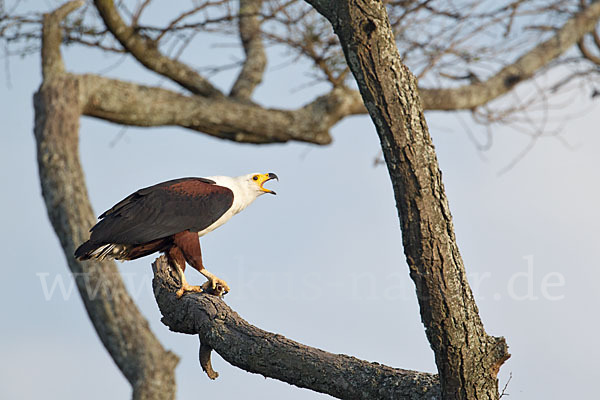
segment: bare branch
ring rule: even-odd
[[[176,30],[189,28],[189,25],[183,25],[179,24],[185,19],[196,14],[201,11],[214,6],[222,4],[227,2],[229,0],[217,0],[212,2],[210,1],[206,1],[202,2],[197,6],[181,14],[176,18],[174,19],[163,28],[159,29],[159,34],[153,39],[158,43],[167,33],[172,32]],[[210,20],[204,23],[216,22],[219,20],[208,19]],[[197,24],[192,24],[193,28],[196,29],[200,26],[194,26]],[[226,20],[230,20],[230,16],[225,16]]]
[[[502,392],[500,394],[499,399],[505,396],[509,396],[509,395],[506,391],[506,390],[512,379],[512,371],[509,375],[509,377],[504,387],[503,388]]]
[[[296,110],[291,111],[264,108],[256,104],[239,102],[228,98],[208,99],[197,96],[186,96],[166,89],[144,86],[89,74],[76,76],[86,93],[82,111],[84,115],[95,117],[124,125],[139,126],[162,126],[169,125],[178,126],[202,132],[223,139],[248,143],[275,143],[291,141],[298,141],[319,144],[327,144],[331,142],[329,130],[333,125],[346,116],[361,113],[364,107],[357,92],[342,88],[335,88],[329,93]]]
[[[188,334],[199,335],[202,346],[209,346],[231,364],[247,371],[276,379],[298,386],[344,399],[374,399],[378,398],[399,399],[440,399],[437,375],[427,373],[393,368],[376,363],[372,363],[341,354],[334,354],[293,341],[281,335],[265,331],[253,326],[243,319],[220,298],[207,294],[189,293],[178,300],[175,293],[180,286],[176,273],[167,262],[166,257],[161,256],[152,264],[154,273],[153,286],[158,306],[163,316],[162,322],[173,331]]]
[[[172,80],[191,92],[191,93],[208,97],[219,97],[223,94],[203,77],[194,70],[185,64],[165,56],[158,50],[156,43],[147,38],[141,36],[130,26],[123,21],[115,7],[113,0],[95,0],[94,2],[99,12],[107,27],[110,31],[126,50],[132,54],[138,61],[151,70]]]
[[[152,0],[144,0],[142,4],[139,6],[135,12],[132,17],[131,24],[134,28],[138,26],[138,22],[147,6],[151,3]]]
[[[239,33],[246,57],[241,70],[230,92],[230,96],[235,98],[249,100],[256,86],[261,83],[263,75],[267,62],[266,56],[261,37],[259,14],[262,6],[263,0],[239,0]]]
[[[69,44],[70,43],[77,43],[88,47],[97,48],[107,52],[119,54],[126,54],[126,52],[123,48],[119,47],[115,47],[108,45],[102,43],[101,39],[91,40],[86,39],[80,36],[71,35],[71,32],[66,32],[65,42]]]
[[[577,43],[577,45],[582,55],[588,60],[597,65],[600,65],[600,57],[596,55],[590,50],[588,49],[586,44],[584,38],[581,38]],[[593,36],[597,37],[597,34]]]
[[[503,68],[494,76],[483,82],[450,89],[431,89],[421,88],[420,93],[424,108],[431,110],[448,110],[471,109],[483,105],[508,92],[517,84],[531,77],[542,68],[561,55],[582,39],[584,35],[593,30],[600,16],[600,1],[594,1],[568,21],[559,29],[553,37],[546,41],[541,43],[525,54],[520,57],[513,63]]]

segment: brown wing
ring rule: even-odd
[[[183,178],[165,182],[139,190],[129,196],[101,215],[100,220],[91,230],[90,242],[97,244],[111,243],[128,244],[141,244],[172,235],[187,230],[195,232],[201,231],[212,224],[230,208],[233,202],[233,192],[228,188],[216,185],[214,181],[202,178]]]

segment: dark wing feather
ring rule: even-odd
[[[139,190],[118,203],[100,216],[101,220],[92,228],[90,242],[99,243],[139,244],[166,237],[187,230],[198,232],[211,225],[229,209],[233,202],[233,194],[230,189],[216,185],[214,181],[202,178],[184,178],[165,182]]]

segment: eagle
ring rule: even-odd
[[[279,180],[275,173],[255,173],[237,177],[217,176],[204,178],[190,177],[171,180],[138,190],[127,197],[99,216],[99,222],[90,229],[91,234],[89,240],[79,246],[74,255],[79,260],[110,258],[120,260],[133,260],[157,252],[165,253],[169,262],[177,268],[181,282],[181,287],[177,292],[177,298],[189,291],[196,292],[208,291],[226,294],[230,289],[227,283],[207,271],[203,264],[199,238],[221,226],[252,203],[260,196],[266,193],[276,195],[274,191],[264,187],[265,182],[275,179]],[[205,276],[209,280],[201,286],[188,285],[184,275],[186,262]]]

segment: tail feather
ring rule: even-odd
[[[75,257],[79,260],[86,260],[94,258],[102,260],[107,257],[117,258],[119,254],[123,251],[123,246],[115,244],[107,243],[109,244],[99,244],[86,241],[75,251]]]
[[[92,258],[102,260],[106,258],[111,258],[121,260],[132,260],[157,252],[166,250],[172,243],[172,239],[169,237],[141,244],[131,245],[108,243],[94,243],[87,241],[80,246],[74,253],[75,257],[79,260],[88,260]]]

